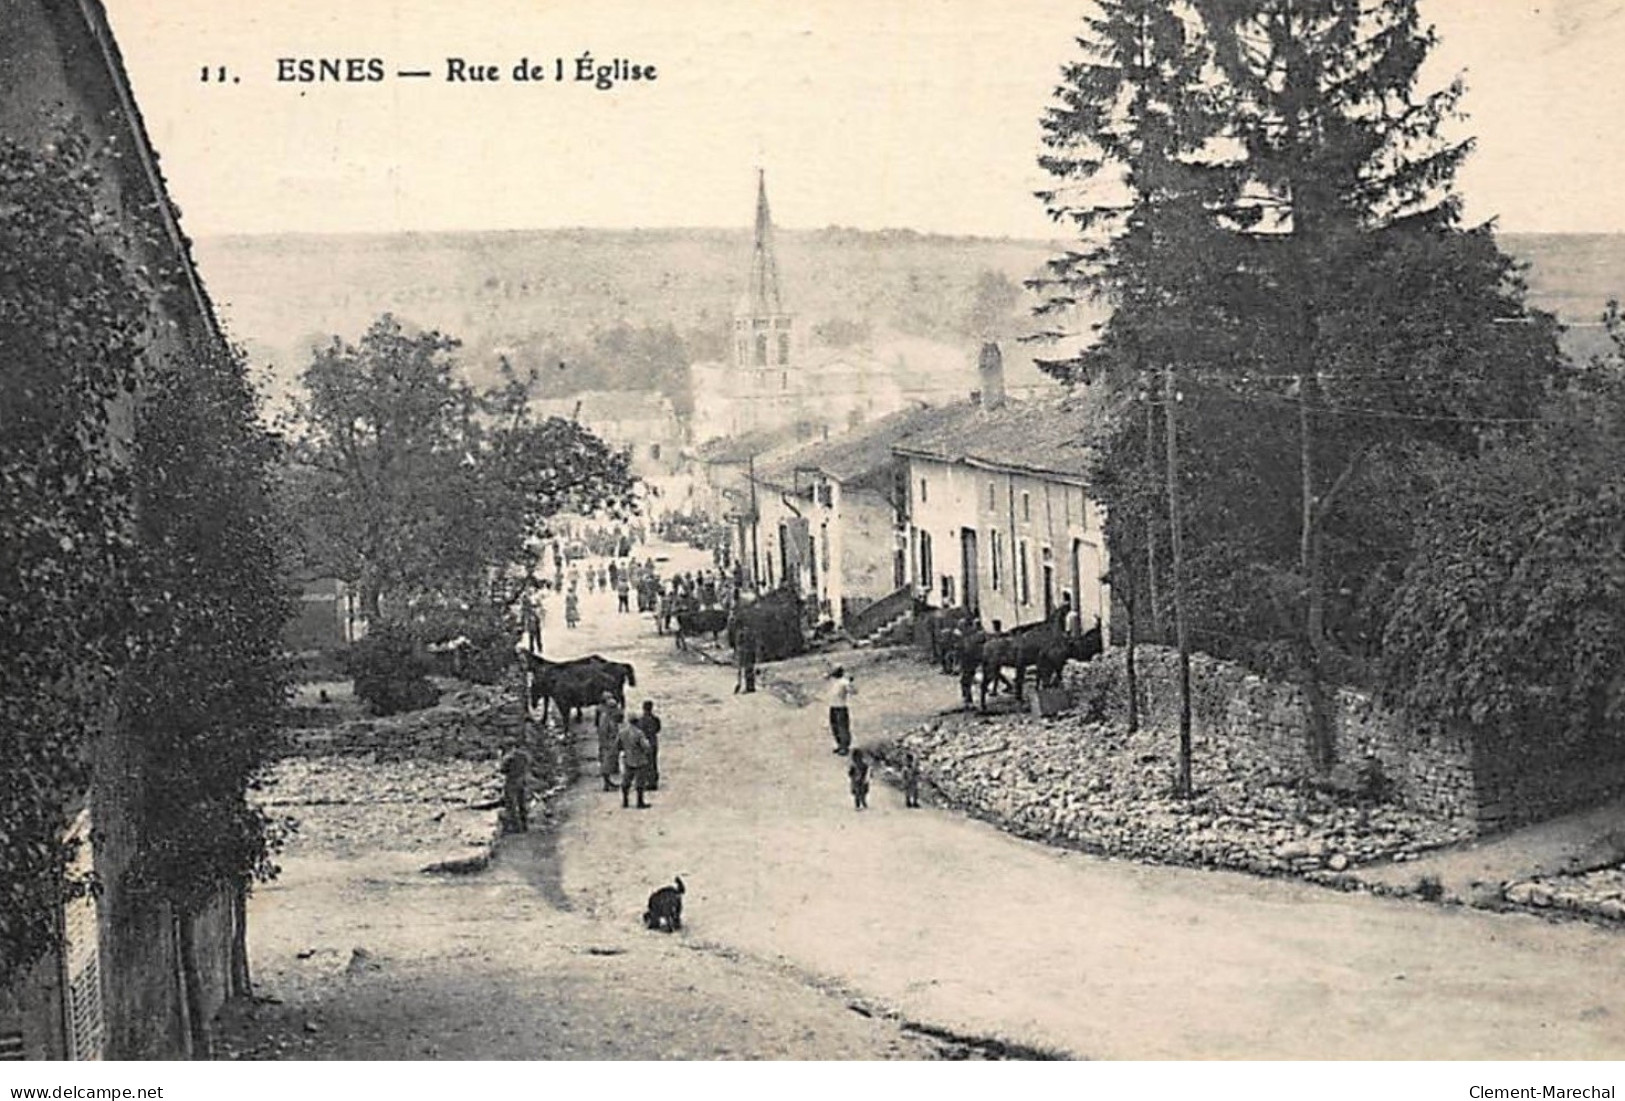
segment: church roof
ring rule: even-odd
[[[750,279],[746,300],[741,303],[741,314],[752,317],[766,317],[784,314],[773,237],[771,215],[765,188],[765,172],[758,170],[758,191]]]

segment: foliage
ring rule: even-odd
[[[1577,410],[1534,439],[1502,446],[1480,459],[1441,466],[1433,507],[1417,518],[1418,552],[1397,587],[1384,635],[1383,670],[1390,700],[1426,720],[1496,729],[1618,731],[1625,716],[1625,477],[1617,460],[1625,445],[1625,393],[1617,361],[1593,363],[1561,400]]]
[[[374,714],[382,716],[422,709],[433,705],[438,700],[439,692],[428,679],[429,667],[410,628],[400,623],[385,621],[372,625],[367,635],[352,647],[350,666],[356,696],[366,702]]]
[[[635,326],[622,322],[614,325],[595,327],[583,334],[569,335],[547,333],[527,335],[506,343],[505,354],[519,371],[536,375],[535,392],[541,398],[565,398],[586,391],[631,391],[654,390],[669,398],[679,416],[689,416],[693,407],[690,373],[691,363],[727,358],[730,329],[721,325],[679,331],[669,323]]]
[[[1487,229],[1459,229],[1451,178],[1470,146],[1439,137],[1462,91],[1459,83],[1418,97],[1417,73],[1433,42],[1410,0],[1107,0],[1085,24],[1081,60],[1068,65],[1045,123],[1045,165],[1057,183],[1044,197],[1054,218],[1077,229],[1080,238],[1035,285],[1055,336],[1067,336],[1070,311],[1089,297],[1114,307],[1094,345],[1049,367],[1069,382],[1107,385],[1125,407],[1098,450],[1113,551],[1149,616],[1154,578],[1168,576],[1162,414],[1170,402],[1177,406],[1191,631],[1201,648],[1302,674],[1308,687],[1352,672],[1380,640],[1382,586],[1402,574],[1412,548],[1404,519],[1427,509],[1425,468],[1440,454],[1466,455],[1521,432],[1559,366],[1553,321],[1526,310],[1520,276]],[[1172,394],[1156,375],[1175,368]]]
[[[1013,330],[1017,307],[1022,295],[1022,288],[1004,273],[984,268],[978,272],[962,327],[965,334],[977,341],[995,341],[1007,338]]]
[[[128,477],[113,437],[126,414],[136,373],[145,303],[143,283],[123,257],[130,243],[108,224],[97,198],[101,182],[93,164],[96,150],[82,133],[68,130],[42,151],[0,141],[0,432],[6,443],[0,454],[0,562],[0,789],[0,982],[39,959],[56,941],[51,913],[60,895],[69,854],[61,843],[65,812],[89,783],[88,744],[107,716],[89,702],[105,696],[123,664],[122,616],[129,551]]]
[[[133,578],[135,644],[123,686],[120,713],[139,745],[141,845],[131,872],[136,882],[189,912],[206,902],[221,885],[270,878],[276,870],[270,856],[279,835],[271,820],[245,796],[273,754],[289,683],[279,638],[292,606],[285,588],[281,524],[271,505],[270,471],[276,457],[273,441],[259,422],[242,352],[222,349],[156,356],[144,380],[136,437],[137,560]]]
[[[417,609],[411,627],[412,636],[421,646],[442,645],[460,639],[467,640],[450,671],[476,683],[499,684],[515,661],[514,643],[520,628],[517,620],[497,602],[475,598],[447,603],[439,607]]]
[[[119,790],[130,794],[140,843],[136,878],[183,906],[206,890],[269,871],[266,824],[244,804],[244,790],[281,697],[274,649],[282,614],[276,557],[262,489],[267,449],[238,360],[194,353],[177,331],[150,321],[178,282],[175,262],[154,262],[170,248],[145,208],[110,210],[97,164],[108,153],[68,126],[37,149],[0,141],[0,433],[6,440],[0,466],[0,718],[7,739],[0,757],[0,984],[38,960],[56,944],[54,909],[88,885],[63,879],[70,854],[60,842],[67,816],[91,786],[91,741],[112,730],[118,757],[137,766]]]
[[[290,426],[296,441],[283,489],[301,527],[309,566],[357,584],[368,616],[377,619],[386,595],[399,609],[428,596],[483,591],[491,577],[531,563],[526,541],[545,532],[545,520],[560,511],[621,511],[630,507],[631,483],[627,458],[575,423],[555,418],[537,423],[530,418],[526,403],[535,380],[504,365],[501,386],[479,394],[457,377],[456,340],[436,332],[411,333],[389,314],[374,323],[356,346],[337,340],[318,354],[304,376],[308,395],[297,407]]]
[[[842,317],[834,317],[815,323],[812,327],[812,338],[816,343],[829,347],[842,349],[865,345],[873,339],[873,323],[868,320],[853,320]]]

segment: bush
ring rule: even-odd
[[[467,639],[467,644],[447,653],[445,664],[438,671],[482,684],[500,684],[515,659],[515,645],[520,629],[501,608],[490,604],[480,603],[466,607],[447,607],[426,615],[413,623],[413,638],[422,646],[443,646],[456,639]]]
[[[400,625],[386,622],[375,625],[366,638],[355,644],[350,653],[350,671],[353,676],[356,696],[366,702],[373,713],[382,716],[422,709],[433,705],[439,699],[439,692],[428,679],[429,668],[409,630]]]

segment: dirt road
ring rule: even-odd
[[[641,617],[613,613],[613,597],[591,595],[579,632],[549,622],[548,652],[557,659],[598,651],[637,663],[632,705],[654,698],[664,719],[660,788],[649,811],[624,810],[588,776],[565,796],[551,829],[502,840],[491,868],[470,877],[424,876],[429,855],[409,837],[435,808],[387,807],[388,827],[350,820],[357,808],[303,808],[314,828],[284,859],[284,878],[254,895],[250,946],[260,988],[280,1001],[235,1024],[234,1050],[257,1056],[307,1058],[916,1058],[968,1050],[927,1041],[905,1021],[1087,1057],[1121,1059],[1238,1058],[1619,1058],[1625,1055],[1625,939],[1595,927],[1393,901],[1238,875],[1112,862],[1023,842],[945,809],[904,810],[899,794],[877,785],[866,813],[852,809],[842,759],[832,755],[820,693],[828,659],[808,658],[771,667],[765,692],[736,697],[732,669],[680,654]],[[855,732],[860,744],[886,721],[907,722],[956,704],[956,684],[908,661],[852,653],[841,660],[856,671]],[[683,935],[648,934],[637,923],[649,892],[677,873],[689,884]]]
[[[867,813],[852,808],[842,759],[831,755],[818,681],[829,660],[814,657],[774,668],[780,690],[735,697],[733,671],[679,655],[644,622],[604,611],[574,637],[553,633],[555,656],[598,650],[637,662],[640,680],[630,702],[655,698],[666,724],[661,753],[662,787],[650,812],[622,811],[619,799],[584,783],[571,793],[559,841],[560,888],[581,912],[617,929],[633,924],[649,890],[680,871],[689,885],[687,937],[866,994],[910,1017],[973,1034],[1004,1036],[1085,1056],[1120,1059],[1215,1058],[1618,1058],[1625,1055],[1625,939],[1594,927],[1387,900],[1238,875],[1117,863],[1028,844],[944,810],[904,810],[900,794],[877,787]],[[859,657],[854,725],[860,745],[882,716],[924,715],[955,704],[956,685],[917,666],[891,661],[867,670]]]

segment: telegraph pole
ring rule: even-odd
[[[1171,585],[1180,671],[1179,754],[1175,790],[1177,798],[1186,799],[1192,796],[1190,655],[1185,602],[1182,538],[1182,526],[1178,480],[1177,426],[1176,405],[1179,396],[1176,389],[1174,368],[1171,364],[1164,367],[1164,388],[1167,486],[1171,535],[1172,571]]]
[[[757,493],[754,471],[754,452],[747,456],[750,497],[750,526],[752,587],[758,593],[762,591],[761,578],[761,567],[759,547],[759,523]]]

